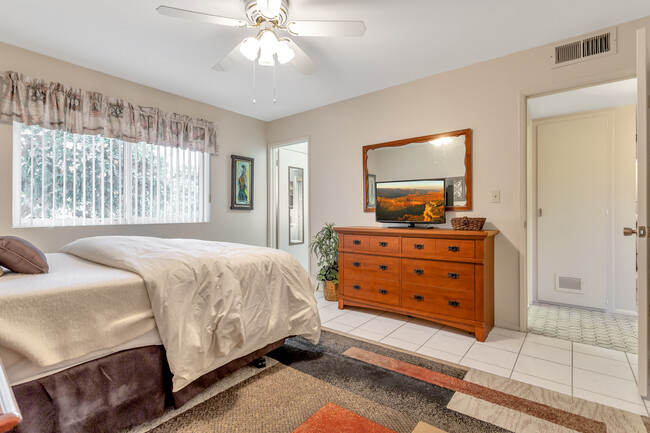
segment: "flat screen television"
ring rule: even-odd
[[[428,179],[426,180],[376,182],[376,221],[384,223],[408,223],[410,227],[415,227],[415,224],[440,224],[445,223],[445,179]]]

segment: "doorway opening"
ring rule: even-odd
[[[270,187],[269,226],[269,246],[285,251],[294,256],[308,272],[310,268],[309,237],[309,144],[307,139],[274,146],[269,149],[270,155],[269,183]]]
[[[636,238],[624,236],[624,228],[634,228],[637,220],[636,114],[637,90],[636,79],[628,79],[554,94],[528,98],[527,225],[528,264],[527,293],[528,332],[637,354],[638,337],[637,331]]]

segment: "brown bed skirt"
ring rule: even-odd
[[[233,361],[204,375],[177,392],[171,392],[171,374],[168,367],[163,346],[150,346],[123,351],[79,365],[40,379],[14,386],[13,390],[24,421],[11,431],[17,433],[94,433],[115,432],[160,417],[167,406],[179,407],[187,403],[190,399],[222,378],[283,344],[283,339]]]

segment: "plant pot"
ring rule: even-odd
[[[334,283],[333,281],[325,281],[323,287],[324,285],[324,296],[325,300],[330,301],[337,301],[338,299],[338,283]]]

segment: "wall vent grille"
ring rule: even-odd
[[[571,293],[584,293],[583,279],[579,277],[560,275],[556,275],[556,291],[566,292]]]
[[[564,66],[570,64],[572,64],[593,58],[616,53],[617,48],[616,39],[616,28],[614,27],[606,31],[587,35],[577,39],[566,41],[554,47],[552,58],[554,67]]]

